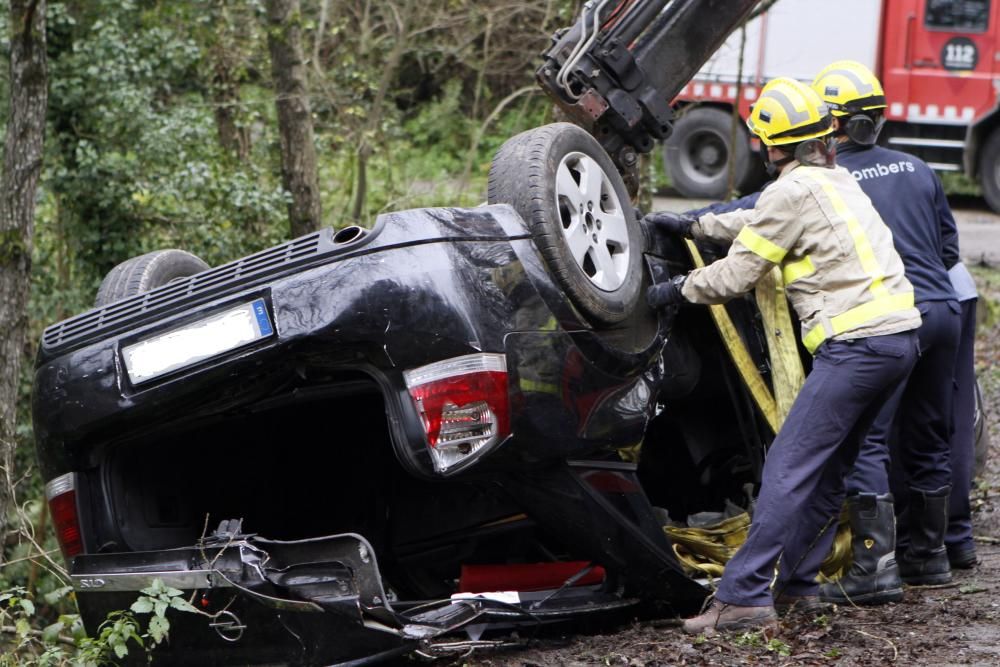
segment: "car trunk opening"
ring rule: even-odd
[[[301,540],[346,533],[362,535],[378,554],[381,571],[399,595],[446,596],[458,590],[463,567],[562,560],[569,554],[545,535],[517,504],[492,483],[418,479],[402,468],[393,451],[383,399],[375,383],[352,381],[349,392],[318,392],[319,398],[288,402],[275,408],[243,410],[207,424],[123,444],[111,450],[101,470],[103,497],[93,503],[106,508],[97,522],[97,551],[104,553],[155,551],[190,547],[213,533],[223,520],[241,519],[243,532],[278,540]]]

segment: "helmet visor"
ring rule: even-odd
[[[828,101],[826,102],[837,115],[846,115],[860,113],[879,109],[883,109],[887,106],[885,95],[873,95],[867,97],[855,99],[845,103],[839,104]]]
[[[770,136],[771,141],[775,143],[793,143],[799,138],[803,139],[812,138],[815,136],[822,136],[829,133],[832,123],[833,117],[829,113],[825,113],[817,121],[796,127],[774,134]]]

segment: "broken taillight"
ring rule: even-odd
[[[46,496],[57,538],[64,557],[68,560],[83,551],[83,547],[76,501],[76,473],[68,473],[50,480],[45,487]]]
[[[505,355],[484,353],[463,356],[417,368],[404,372],[404,379],[422,421],[436,471],[442,472],[474,458],[505,438],[510,432],[510,418],[506,362]]]

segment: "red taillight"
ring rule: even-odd
[[[510,414],[505,356],[497,354],[475,354],[452,359],[404,372],[407,387],[421,418],[436,470],[442,472],[479,454],[506,437],[510,431]]]
[[[67,560],[83,551],[83,547],[76,501],[76,481],[74,473],[69,473],[50,480],[46,485],[46,496],[58,542],[64,556]]]
[[[420,408],[429,444],[433,447],[453,441],[460,437],[477,436],[482,430],[491,428],[495,421],[499,430],[506,431],[508,427],[507,392],[507,380],[506,373],[484,371],[431,382],[411,388],[409,392]]]

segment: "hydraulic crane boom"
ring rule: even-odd
[[[759,0],[589,0],[583,7],[575,25],[555,33],[551,47],[543,54],[544,62],[536,73],[537,81],[570,119],[592,133],[613,159],[633,197],[638,189],[637,167],[639,154],[652,151],[656,140],[666,139],[670,135],[672,114],[669,103],[726,38],[748,15]]]

